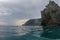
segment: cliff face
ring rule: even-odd
[[[50,1],[49,3],[43,11],[41,11],[42,20],[41,24],[44,26],[55,25],[60,25],[60,8],[54,1]]]
[[[37,26],[41,25],[41,19],[32,19],[28,20],[25,24],[22,25],[25,26]]]

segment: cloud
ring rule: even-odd
[[[7,3],[5,2],[10,3],[12,2],[13,3],[18,1],[16,0],[0,0],[0,2],[2,2]]]
[[[42,8],[44,8],[44,6],[43,5],[45,5],[45,3],[46,1],[43,3],[43,0],[10,0],[8,1],[7,0],[3,2],[1,2],[1,4],[0,4],[0,9],[1,11],[0,11],[0,21],[2,19],[10,25],[14,24],[16,21],[17,20],[17,22],[19,22],[20,23],[21,19],[25,20],[24,19],[33,19],[33,18],[40,18],[41,17],[40,12]],[[7,2],[6,2],[7,1]],[[19,20],[20,20],[20,21]],[[15,21],[15,22],[14,21]]]
[[[7,15],[11,15],[11,16],[8,16],[8,18],[12,19],[15,18],[16,19],[17,18],[17,19],[28,19],[28,18],[35,18],[35,17],[40,17],[40,4],[43,0],[9,0],[9,1],[13,1],[13,2],[16,1],[16,3],[12,3],[10,2],[10,3],[8,3],[6,2],[6,3],[3,3],[0,5],[0,8],[1,8],[2,12],[0,13],[0,17],[1,15],[6,15],[7,16]],[[11,14],[12,14],[12,15]],[[5,17],[5,16],[4,17]]]
[[[7,25],[7,23],[2,21],[0,21],[0,25]]]
[[[34,2],[32,3],[40,2],[43,0],[0,0],[0,2],[7,3],[25,3],[32,2],[30,3]]]
[[[0,2],[0,21],[2,18],[3,21],[8,23],[10,25],[14,24],[15,22],[15,24],[19,22],[20,25],[22,19],[25,20],[23,19],[28,19],[41,18],[41,12],[45,7],[48,3],[50,1],[48,0],[4,0]],[[59,4],[60,2],[59,2],[56,0],[55,2]]]
[[[3,7],[0,7],[0,16],[7,16],[11,15],[10,11],[11,10]]]

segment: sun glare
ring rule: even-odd
[[[16,25],[20,26],[24,24],[27,20],[17,20],[15,24]]]

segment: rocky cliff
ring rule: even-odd
[[[60,25],[60,8],[54,1],[50,1],[49,3],[43,11],[41,11],[42,20],[41,25],[44,26],[56,25]]]
[[[25,24],[22,25],[25,26],[40,26],[41,24],[41,19],[32,19],[28,20]]]

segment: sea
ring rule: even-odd
[[[0,40],[60,40],[60,39],[56,39],[50,38],[46,37],[48,38],[41,36],[44,31],[42,26],[0,26]]]

